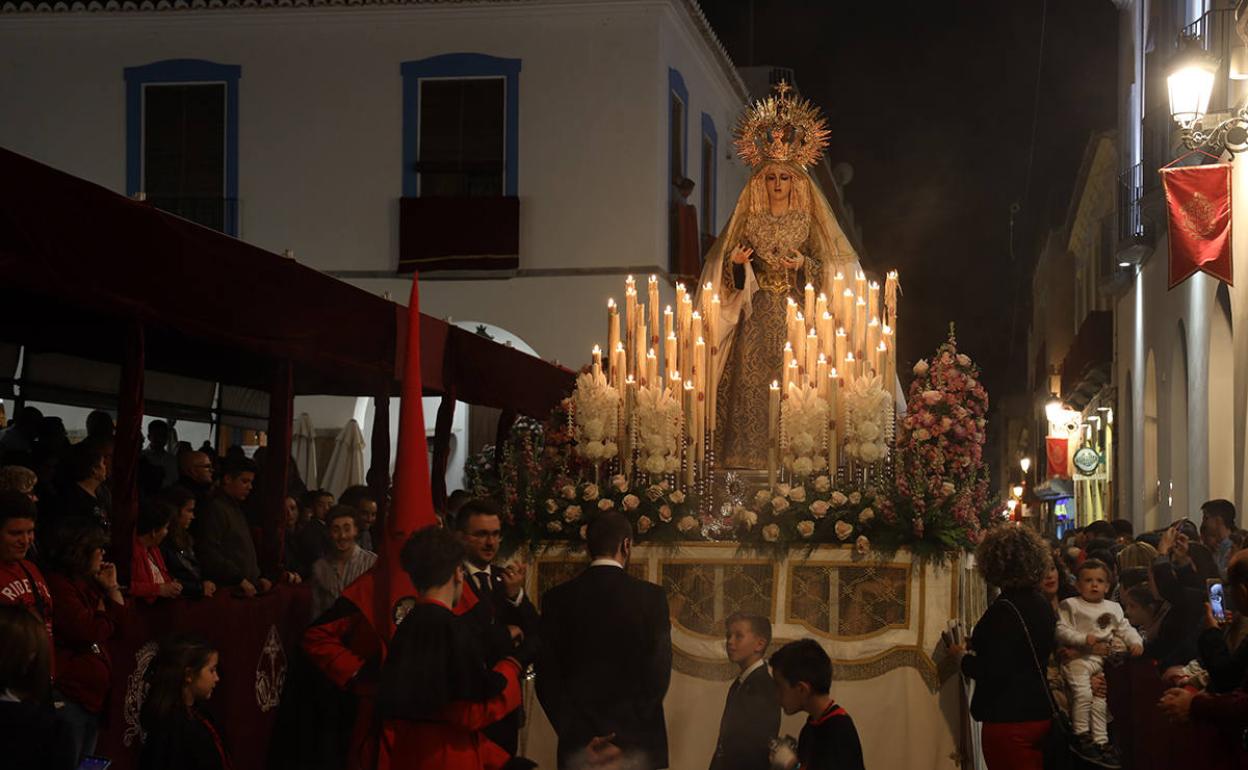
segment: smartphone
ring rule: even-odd
[[[107,770],[111,765],[111,760],[98,756],[86,755],[83,758],[77,770]]]
[[[1208,600],[1211,607],[1214,618],[1220,623],[1225,622],[1226,618],[1223,599],[1223,583],[1219,580],[1210,580],[1208,583]]]

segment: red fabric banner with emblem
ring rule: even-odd
[[[1202,271],[1229,285],[1233,285],[1231,242],[1231,164],[1212,164],[1197,166],[1169,168],[1160,170],[1167,204],[1169,231],[1169,288],[1173,288],[1198,271]]]
[[[1058,477],[1069,477],[1069,440],[1065,437],[1051,437],[1046,437],[1046,454],[1048,474],[1049,478]]]

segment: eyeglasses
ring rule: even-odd
[[[468,533],[468,536],[476,540],[501,540],[501,532],[497,531],[477,531]]]

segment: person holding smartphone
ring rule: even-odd
[[[1248,628],[1248,617],[1242,616],[1243,608],[1248,608],[1248,561],[1239,560],[1237,569],[1232,570],[1230,566],[1237,563],[1234,557],[1228,566],[1225,581],[1210,581],[1209,588],[1210,601],[1207,605],[1200,635],[1197,640],[1200,663],[1209,674],[1208,691],[1215,693],[1229,693],[1242,683],[1248,673],[1248,640],[1245,632]]]

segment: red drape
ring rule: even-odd
[[[1173,288],[1198,271],[1202,271],[1230,285],[1233,281],[1231,246],[1232,211],[1231,202],[1231,165],[1227,163],[1162,169],[1161,174],[1167,205],[1169,232],[1169,288]]]
[[[1049,477],[1069,477],[1069,440],[1064,437],[1046,437],[1046,446],[1047,466]]]
[[[137,519],[138,499],[137,481],[138,461],[142,447],[142,425],[144,394],[145,342],[144,327],[139,321],[132,321],[126,325],[123,342],[122,363],[111,480],[113,529],[112,534],[112,554],[122,580],[128,580],[131,561],[132,537]]]

